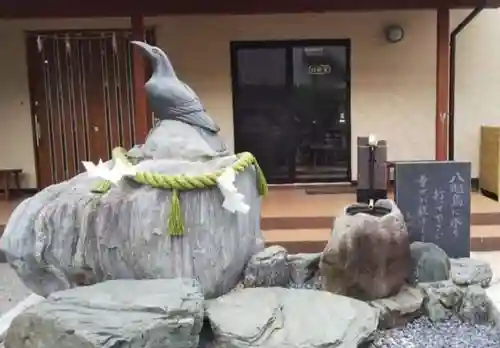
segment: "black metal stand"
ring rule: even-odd
[[[369,203],[372,199],[374,203],[376,200],[375,187],[375,149],[376,147],[370,144],[369,149]]]
[[[367,160],[367,166],[363,165],[364,172],[361,179],[363,179],[361,188],[358,187],[356,191],[356,202],[369,204],[371,200],[374,204],[378,200],[387,198],[387,187],[377,187],[378,183],[377,178],[385,173],[380,172],[384,169],[380,166],[376,166],[379,160],[379,155],[378,151],[386,151],[385,147],[380,147],[377,145],[363,143],[361,146],[365,149],[363,151],[368,150],[368,154],[364,153],[363,161]],[[385,159],[385,156],[380,157]]]

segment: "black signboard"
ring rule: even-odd
[[[442,161],[407,161],[403,162],[395,162],[395,199],[396,203],[404,215],[411,241],[431,242],[439,246],[451,257],[457,258],[470,256],[470,225],[471,203],[471,166],[469,162]]]

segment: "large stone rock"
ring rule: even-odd
[[[408,234],[402,213],[391,200],[380,200],[376,202],[374,210],[370,212],[367,205],[355,204],[347,207],[343,216],[338,217],[335,221],[331,237],[322,255],[320,266],[326,290],[335,293],[368,300],[390,296],[398,293],[401,288],[405,283],[410,271],[410,252]]]
[[[382,299],[378,299],[370,302],[369,304],[380,311],[379,329],[388,329],[404,325],[409,321],[421,315],[423,311],[421,311],[424,299],[423,293],[420,289],[404,286],[397,295]]]
[[[158,279],[137,281],[133,280],[115,280],[88,287],[82,287],[54,293],[46,300],[24,312],[13,321],[7,333],[5,342],[7,348],[28,348],[39,347],[62,348],[112,348],[117,347],[140,348],[197,348],[204,315],[203,294],[197,281],[190,279]]]
[[[460,285],[468,285],[477,284],[483,287],[488,287],[493,277],[493,272],[490,265],[485,261],[467,258],[462,258],[458,259],[451,259],[451,278],[455,284]]]
[[[218,187],[179,192],[181,213],[185,228],[184,236],[169,236],[167,222],[171,207],[172,194],[170,190],[154,189],[125,180],[105,194],[95,194],[90,191],[101,181],[84,173],[65,182],[51,186],[21,203],[11,215],[0,243],[0,247],[5,253],[9,262],[27,286],[37,294],[47,296],[53,292],[112,279],[139,279],[185,277],[199,279],[208,298],[216,297],[226,293],[238,283],[250,257],[263,248],[260,227],[260,199],[256,186],[256,172],[252,166],[236,176],[235,185],[250,207],[248,214],[230,212],[222,207],[222,195]],[[193,175],[215,172],[234,163],[236,157],[230,156],[207,159],[192,148],[203,140],[190,138],[198,135],[197,131],[178,134],[179,149],[176,154],[159,149],[169,147],[168,139],[155,138],[154,146],[147,147],[152,158],[141,159],[136,168],[141,171],[175,175],[183,173]],[[163,121],[161,126],[178,125],[178,121]],[[180,147],[182,134],[185,147]]]
[[[271,246],[252,256],[247,265],[244,276],[244,287],[284,286],[288,285],[290,276],[287,259],[287,253],[286,249],[280,246]]]
[[[323,291],[274,287],[272,288],[248,288],[230,293],[217,299],[208,301],[206,313],[214,330],[216,346],[220,348],[238,348],[261,347],[265,348],[304,347],[313,348],[318,347],[354,348],[367,339],[376,330],[378,322],[378,311],[363,302]]]
[[[446,252],[433,243],[415,242],[410,245],[412,265],[411,275],[410,273],[409,283],[414,285],[418,283],[436,282],[449,279],[450,273],[450,261]]]

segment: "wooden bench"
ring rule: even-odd
[[[14,189],[19,192],[21,188],[20,185],[20,176],[22,173],[22,169],[0,169],[0,179],[3,183],[3,187],[4,199],[9,201],[10,197],[10,191]],[[14,188],[11,186],[12,180],[13,177],[15,186]]]

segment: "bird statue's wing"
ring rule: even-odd
[[[193,95],[197,98],[201,108],[203,109],[203,112],[196,114],[191,115],[199,122],[200,127],[201,127],[214,133],[218,133],[220,130],[220,128],[216,123],[208,114],[201,103],[201,102],[196,93],[192,90],[190,86],[184,83],[182,83],[185,88]],[[191,120],[189,118],[190,115],[186,115],[186,122],[190,122]]]
[[[201,102],[194,91],[186,84],[176,79],[161,79],[164,81],[155,81],[147,86],[148,90],[148,98],[155,112],[158,112],[160,117],[163,116],[181,121],[188,124],[199,127],[211,132],[216,133],[220,131],[219,127],[204,110]],[[161,110],[166,105],[178,105],[178,109],[166,115],[167,110]]]

